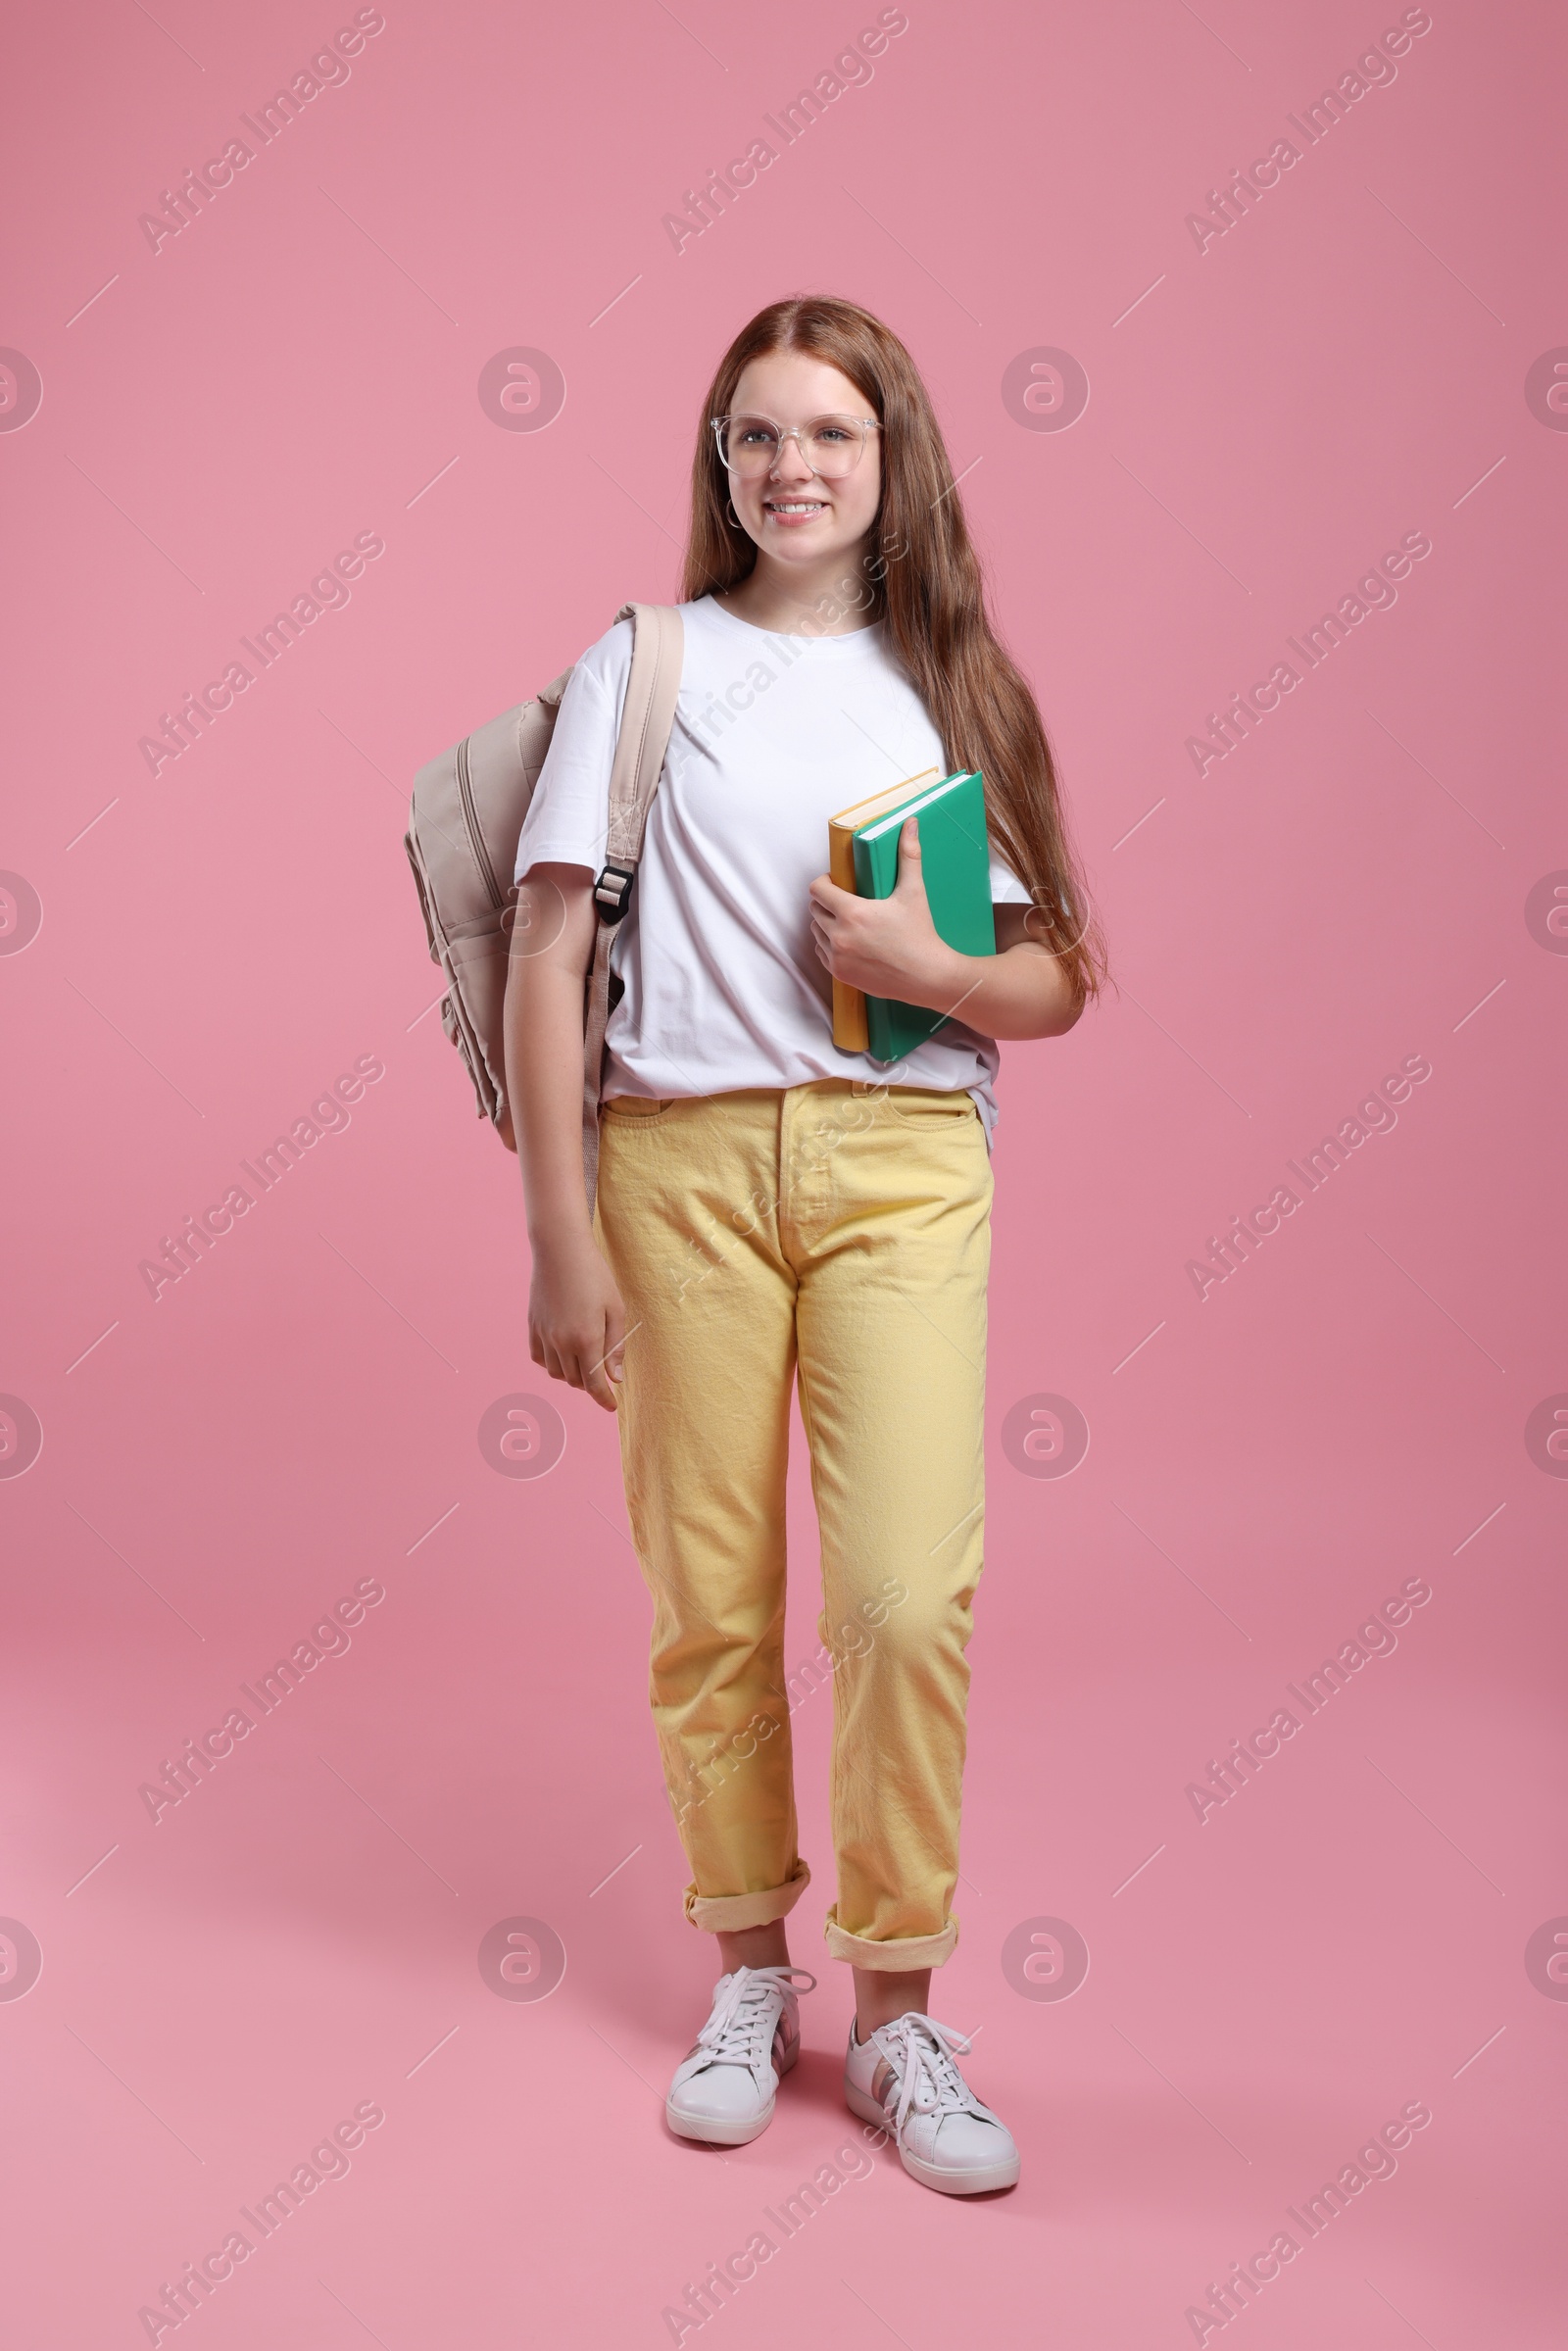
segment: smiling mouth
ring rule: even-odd
[[[805,519],[827,511],[827,505],[825,501],[794,499],[763,499],[764,513],[792,519]]]

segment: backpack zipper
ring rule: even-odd
[[[503,895],[498,887],[489,856],[478,822],[473,801],[468,759],[468,738],[464,738],[457,748],[457,774],[465,816],[475,860],[495,909],[499,911],[504,906]]]

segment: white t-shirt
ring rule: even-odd
[[[608,1021],[605,1094],[660,1099],[798,1086],[826,1076],[972,1092],[989,1139],[997,1116],[992,1084],[1000,1059],[997,1043],[955,1021],[891,1070],[833,1045],[830,979],[815,953],[808,885],[827,869],[829,816],[858,801],[947,760],[922,702],[886,648],[883,625],[819,638],[765,633],[706,598],[682,607],[684,662],[668,755],[649,815],[629,910],[615,932],[610,963],[624,989]],[[585,654],[572,672],[519,841],[514,878],[551,861],[602,868],[608,832],[609,781],[631,661],[632,624],[622,620]],[[992,853],[993,902],[1029,904],[1027,887]]]

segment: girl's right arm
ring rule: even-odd
[[[539,864],[527,875],[528,921],[514,924],[511,937],[504,1036],[507,1086],[523,1183],[533,1264],[529,1304],[530,1356],[551,1375],[587,1392],[607,1410],[616,1409],[614,1386],[621,1378],[625,1316],[618,1291],[593,1237],[585,1191],[582,1157],[583,1012],[585,979],[594,954],[598,923],[591,872],[579,865]]]

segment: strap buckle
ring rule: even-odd
[[[600,920],[610,926],[618,924],[628,910],[636,868],[607,862],[597,878],[594,889],[594,897]]]

